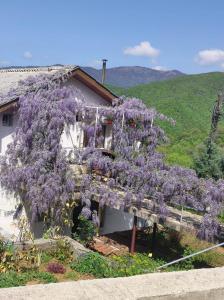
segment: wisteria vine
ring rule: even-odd
[[[97,197],[101,206],[107,205],[124,209],[134,206],[139,209],[145,204],[145,198],[153,200],[161,216],[165,217],[167,213],[167,205],[174,204],[191,207],[204,214],[200,232],[203,238],[210,239],[218,233],[219,225],[217,217],[223,208],[224,198],[224,180],[218,181],[199,179],[194,171],[176,166],[169,166],[165,164],[163,155],[156,151],[158,144],[163,143],[166,139],[164,132],[158,125],[158,119],[173,123],[175,122],[153,109],[148,109],[141,100],[134,98],[120,98],[115,100],[111,107],[101,107],[96,112],[96,108],[86,106],[85,100],[80,91],[64,86],[62,81],[46,76],[26,79],[22,84],[24,92],[18,101],[19,120],[14,139],[9,146],[6,154],[1,160],[1,184],[8,190],[19,196],[21,202],[31,210],[33,220],[41,216],[51,224],[55,222],[61,222],[67,218],[74,202],[74,193],[78,187],[83,207],[82,214],[98,223],[96,213],[91,212],[91,201]],[[81,149],[75,149],[69,159],[60,142],[63,130],[78,121],[81,125],[87,137],[87,145]],[[111,139],[111,148],[107,155],[99,149],[104,144],[103,133],[105,124],[110,124]],[[81,164],[86,164],[88,168],[87,174],[82,176],[81,181],[72,174],[70,163]]]

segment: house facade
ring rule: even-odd
[[[25,79],[30,76],[37,76],[41,74],[49,74],[62,76],[66,74],[66,79],[63,84],[75,89],[79,89],[85,100],[86,106],[90,106],[98,109],[101,107],[109,107],[116,96],[105,87],[85,72],[79,67],[57,68],[13,69],[7,70],[0,70],[0,93],[7,94],[13,88],[18,90],[18,97],[7,98],[3,97],[0,103],[0,155],[5,155],[8,145],[13,139],[13,135],[17,126],[18,120],[18,98],[24,91],[19,88],[18,82]],[[10,239],[17,240],[19,235],[18,223],[13,218],[18,202],[14,195],[10,194],[0,186],[0,235]],[[102,234],[131,229],[133,225],[133,215],[110,208],[106,207],[104,211],[104,223],[101,229]],[[68,152],[76,147],[81,148],[85,147],[85,136],[80,122],[76,122],[76,124],[65,129],[61,137],[61,142],[64,149]],[[104,131],[104,138],[102,148],[110,150],[111,144],[111,125],[107,124]],[[36,224],[35,235],[38,237],[42,235],[41,224]]]

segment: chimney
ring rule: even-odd
[[[102,59],[103,64],[102,67],[102,84],[104,84],[106,76],[106,62],[109,60],[105,59]]]

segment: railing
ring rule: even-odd
[[[206,252],[222,246],[224,246],[224,242],[221,243],[210,247],[191,254],[181,258],[165,264],[157,268],[157,270],[159,270],[165,268],[174,264],[178,263],[187,259],[195,256]]]

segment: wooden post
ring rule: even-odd
[[[137,223],[137,216],[134,216],[133,225],[132,232],[131,245],[130,249],[130,253],[133,254],[135,253],[136,239]]]
[[[152,251],[153,253],[156,245],[156,235],[158,227],[157,229],[157,223],[153,223],[153,227],[152,240]]]

